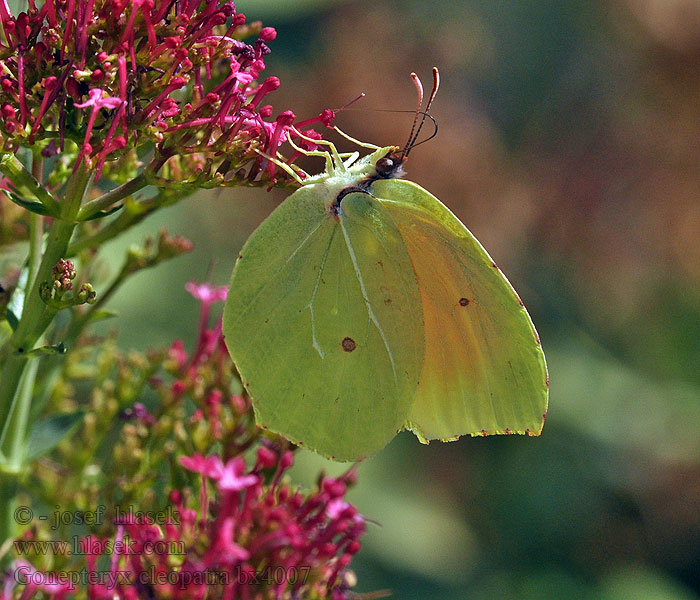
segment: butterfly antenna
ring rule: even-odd
[[[430,118],[434,125],[435,129],[432,135],[421,143],[429,140],[436,136],[438,128],[435,119],[429,113],[431,106],[439,88],[440,80],[439,71],[437,67],[433,67],[432,71],[433,77],[433,87],[424,111],[421,111],[421,104],[419,105],[409,139],[405,149],[402,153],[403,157],[407,157],[409,153],[417,145],[416,143],[426,118]],[[424,116],[416,127],[419,113]],[[421,87],[421,103],[422,105],[422,85]],[[415,75],[412,72],[412,79]]]
[[[416,73],[412,72],[410,76],[417,91],[418,100],[413,123],[409,135],[407,142],[404,148],[401,152],[402,159],[406,157],[410,148],[418,122],[419,116],[422,106],[424,96],[422,83]]]
[[[424,118],[428,118],[432,123],[434,127],[433,133],[427,138],[416,143],[413,143],[410,149],[411,150],[419,145],[429,141],[437,136],[438,130],[438,123],[436,119],[431,115],[422,111],[421,114],[423,114]]]

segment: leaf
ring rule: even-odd
[[[94,322],[108,319],[113,318],[119,315],[118,311],[103,309],[99,310],[90,311],[88,318],[88,322]]]
[[[63,342],[58,342],[60,343],[35,348],[27,352],[20,350],[15,351],[15,355],[20,355],[26,358],[32,358],[62,354],[66,354],[66,348]]]
[[[8,319],[0,320],[0,348],[9,340],[13,332],[14,328]]]
[[[21,160],[11,152],[0,157],[0,170],[12,184],[15,190],[19,195],[3,190],[12,201],[38,214],[44,214],[56,217],[60,215],[61,205],[52,195],[25,167]],[[31,202],[25,199],[32,196],[38,202]]]
[[[117,205],[108,209],[98,211],[90,215],[85,217],[80,214],[78,215],[77,220],[82,221],[89,221],[99,219],[110,215],[123,208],[125,204],[117,204]]]
[[[57,446],[60,442],[74,431],[83,420],[85,413],[83,410],[72,413],[54,415],[37,422],[30,431],[27,440],[25,457],[27,461],[33,460],[47,453]]]
[[[19,323],[19,320],[13,311],[8,308],[6,311],[6,319],[13,331],[16,330],[17,327]]]
[[[16,204],[34,213],[45,216],[56,216],[58,215],[53,215],[45,205],[39,202],[24,200],[14,193],[7,190],[2,190],[9,199]]]
[[[28,283],[28,267],[25,265],[21,270],[17,283],[13,291],[6,310],[6,316],[14,331],[18,324],[23,312],[26,290]]]

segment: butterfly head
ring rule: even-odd
[[[403,163],[405,162],[406,158],[403,151],[395,149],[386,154],[377,160],[374,165],[377,177],[383,179],[391,179],[400,177],[404,175]]]
[[[439,72],[437,67],[433,67],[433,87],[427,103],[423,110],[423,87],[421,81],[415,73],[411,73],[411,77],[416,88],[417,94],[417,104],[413,124],[407,141],[403,148],[393,147],[379,150],[370,157],[370,164],[373,164],[375,172],[369,176],[368,181],[374,181],[380,179],[391,179],[400,177],[404,175],[403,165],[412,149],[421,143],[429,140],[437,134],[437,122],[429,113],[431,106],[439,87]],[[421,142],[417,141],[426,118],[431,120],[435,127],[433,134]]]

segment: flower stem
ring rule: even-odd
[[[16,503],[15,499],[17,494],[18,480],[17,474],[13,473],[7,473],[0,470],[0,547],[3,546],[4,542],[14,534],[15,527],[14,510]],[[5,558],[0,552],[0,565],[5,566],[9,559],[9,551]]]
[[[59,217],[54,220],[50,229],[44,253],[41,257],[42,221],[33,221],[30,245],[28,292],[21,317],[16,329],[7,344],[8,352],[5,357],[0,384],[0,490],[0,544],[14,532],[13,513],[16,503],[17,480],[24,465],[27,431],[39,359],[28,359],[18,351],[30,351],[50,323],[55,313],[45,305],[39,294],[41,283],[50,280],[53,267],[65,254],[76,224],[75,219],[89,185],[91,173],[83,167],[78,169],[69,180]],[[35,164],[35,174],[41,175],[41,164]]]
[[[70,240],[76,225],[75,218],[79,210],[90,180],[91,173],[83,166],[74,173],[69,182],[61,208],[60,218],[54,219],[49,232],[45,251],[37,269],[33,281],[29,282],[27,295],[23,312],[16,329],[6,345],[7,351],[0,380],[0,425],[5,431],[1,448],[5,461],[13,462],[16,457],[11,454],[15,437],[21,435],[24,440],[24,431],[10,431],[5,425],[12,412],[20,415],[23,411],[23,407],[17,405],[31,402],[31,393],[24,397],[18,393],[20,381],[29,362],[21,353],[31,350],[50,322],[51,313],[47,314],[48,308],[40,296],[40,287],[43,281],[50,281],[53,267],[66,254]]]
[[[85,204],[78,213],[78,218],[82,220],[88,219],[98,213],[99,211],[107,209],[120,200],[130,195],[146,186],[148,181],[144,171],[133,179],[104,194],[101,196]]]
[[[23,466],[25,449],[25,444],[32,398],[38,367],[38,358],[25,359],[27,365],[22,374],[16,396],[17,400],[14,404],[17,409],[12,411],[3,428],[2,435],[0,435],[0,447],[5,458],[3,466],[6,473],[11,474],[20,472]]]
[[[93,235],[84,237],[77,240],[69,247],[67,257],[72,257],[82,251],[102,244],[118,236],[125,231],[139,223],[159,208],[173,205],[183,198],[191,194],[191,190],[174,190],[160,191],[156,196],[132,203],[128,202],[117,218]]]
[[[29,247],[28,272],[27,281],[32,282],[36,277],[40,265],[43,247],[44,218],[40,215],[30,211],[29,216],[30,233],[29,238]],[[35,154],[32,163],[32,174],[36,181],[41,183],[43,179],[43,160],[39,155]],[[25,309],[27,302],[29,296],[25,296]]]

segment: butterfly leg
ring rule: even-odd
[[[264,152],[258,149],[254,149],[254,151],[264,158],[272,162],[281,168],[286,172],[298,183],[303,185],[305,182],[305,180],[310,176],[301,169],[303,176],[304,174],[304,179],[293,169],[288,165],[282,161],[272,157]]]
[[[348,168],[360,157],[360,153],[357,151],[350,153],[340,153],[341,158],[347,158],[344,162],[345,167]]]
[[[377,150],[382,147],[369,143],[361,142],[345,133],[336,126],[332,128],[343,137],[349,141],[361,147],[373,150]]]
[[[287,141],[295,150],[302,154],[306,156],[317,156],[325,158],[325,168],[328,173],[332,173],[334,169],[330,154],[328,152],[320,151],[314,151],[306,150],[300,147],[292,141],[291,136]],[[311,139],[309,138],[303,138],[306,139]]]
[[[345,166],[334,144],[328,140],[310,138],[304,135],[295,128],[291,127],[292,130],[301,138],[317,145],[324,145],[329,147],[329,152],[321,152],[320,155],[331,156],[338,170],[345,171]],[[317,157],[319,151],[305,151],[297,147],[294,148],[307,155],[312,156],[316,155]],[[333,174],[333,169],[329,170],[328,167],[328,159],[326,165],[329,174]],[[289,139],[290,144],[292,144],[291,139]]]

